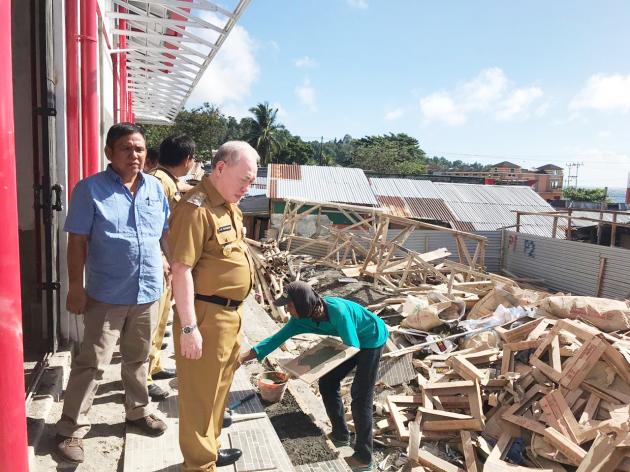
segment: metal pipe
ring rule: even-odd
[[[18,226],[13,106],[11,27],[11,0],[0,0],[0,45],[4,52],[0,57],[0,148],[0,213],[6,226],[0,234],[0,334],[0,358],[3,364],[3,373],[0,377],[0,446],[0,470],[9,470],[19,472],[28,472],[26,417],[24,398],[23,355],[23,341]]]
[[[96,0],[82,0],[81,5],[80,19],[81,33],[81,101],[82,115],[81,119],[82,129],[82,145],[84,169],[84,177],[94,174],[100,170],[99,133],[98,71],[97,66],[97,7]]]

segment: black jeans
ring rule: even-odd
[[[345,421],[344,408],[340,393],[340,382],[356,365],[356,371],[351,390],[351,410],[356,432],[355,458],[364,463],[371,463],[373,446],[373,404],[374,390],[381,354],[383,348],[363,348],[355,355],[322,377],[319,381],[319,387],[325,408],[332,424],[332,435],[337,439],[345,439],[349,437],[349,432]]]

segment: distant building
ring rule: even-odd
[[[529,186],[543,198],[548,201],[558,200],[562,199],[563,172],[562,168],[552,164],[548,164],[531,170],[523,168],[515,164],[508,161],[504,161],[497,164],[493,165],[486,171],[437,171],[433,174],[444,176],[472,177],[483,178],[486,185],[518,185]]]

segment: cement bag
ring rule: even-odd
[[[591,324],[604,332],[609,332],[630,329],[630,306],[628,302],[602,298],[578,296],[550,296],[542,301],[540,305],[541,309],[556,317],[582,320]]]
[[[402,309],[403,319],[400,325],[401,327],[418,329],[424,331],[428,331],[443,324],[438,315],[438,306],[431,306],[427,298],[422,296],[422,298],[408,295]]]

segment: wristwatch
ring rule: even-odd
[[[188,325],[181,328],[181,332],[184,334],[189,334],[193,332],[197,327],[196,323],[191,325]]]

